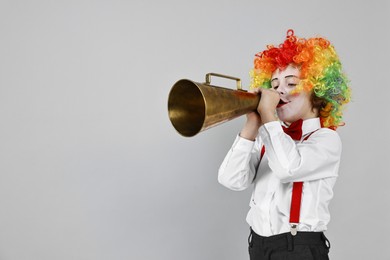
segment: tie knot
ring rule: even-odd
[[[302,136],[302,127],[303,121],[304,120],[300,119],[296,121],[292,123],[291,123],[289,127],[286,127],[282,126],[285,133],[289,135],[293,140],[300,140]]]

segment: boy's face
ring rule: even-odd
[[[297,86],[300,80],[300,69],[290,64],[283,70],[278,69],[274,71],[271,80],[271,84],[272,88],[276,90],[280,95],[281,102],[279,104],[276,109],[278,116],[280,120],[287,123],[291,123],[297,120],[302,119],[304,120],[310,118],[317,117],[317,113],[312,110],[311,97],[310,99],[311,93],[310,92],[302,91],[298,93],[291,94],[292,90]]]

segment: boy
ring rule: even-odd
[[[251,228],[249,240],[250,260],[271,259],[328,259],[329,242],[323,233],[327,228],[330,217],[328,206],[333,196],[332,190],[338,175],[341,152],[341,141],[335,129],[342,124],[342,107],[350,100],[350,92],[345,75],[341,72],[341,64],[333,47],[325,38],[315,38],[305,39],[296,37],[293,31],[289,29],[285,42],[277,47],[271,45],[264,51],[257,54],[254,62],[255,66],[251,73],[252,81],[251,87],[253,92],[262,93],[257,112],[247,113],[247,120],[224,160],[219,170],[218,179],[221,184],[232,190],[243,190],[254,184],[247,221]]]

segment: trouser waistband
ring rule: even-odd
[[[297,235],[293,236],[290,232],[280,234],[268,237],[261,236],[257,234],[251,229],[250,235],[248,239],[249,246],[257,245],[263,248],[276,248],[283,247],[293,251],[294,245],[325,245],[329,250],[330,246],[330,242],[326,237],[323,232],[297,232]]]

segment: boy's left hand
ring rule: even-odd
[[[277,117],[275,116],[275,112],[276,108],[279,103],[280,99],[280,95],[279,94],[276,90],[270,89],[259,88],[259,92],[261,92],[261,96],[259,104],[257,110],[261,116],[263,123],[265,123],[271,121],[277,121]]]

